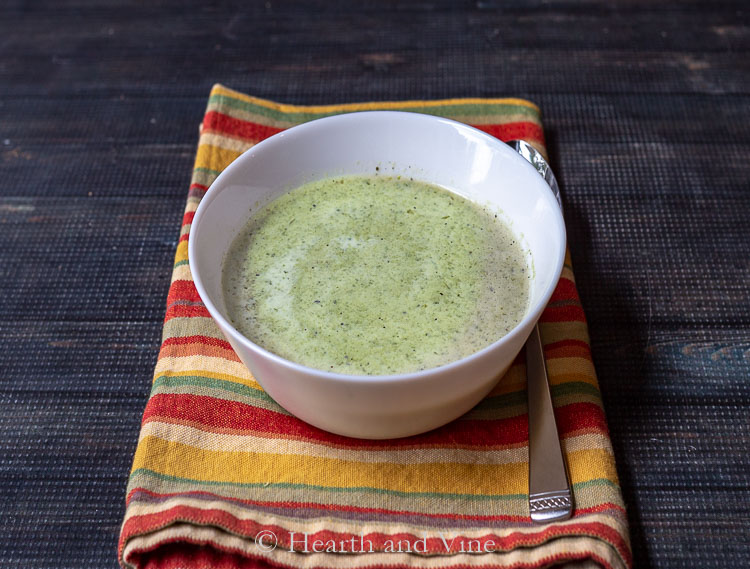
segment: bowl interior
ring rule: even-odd
[[[559,277],[565,248],[565,231],[562,216],[549,188],[533,167],[505,144],[473,128],[448,120],[419,114],[381,111],[341,115],[307,123],[281,133],[257,145],[238,158],[215,181],[201,203],[191,227],[190,248],[190,267],[200,294],[212,314],[227,321],[222,292],[222,262],[233,240],[255,210],[283,193],[309,181],[337,175],[372,174],[387,176],[408,176],[449,189],[495,211],[506,219],[528,253],[532,276],[530,303],[525,319],[538,317]]]

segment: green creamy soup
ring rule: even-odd
[[[375,176],[331,178],[309,183],[287,193],[256,212],[232,244],[225,261],[223,276],[224,299],[230,320],[243,335],[268,350],[294,362],[323,370],[352,374],[380,375],[411,372],[439,366],[472,354],[502,337],[524,317],[528,302],[530,277],[525,254],[507,224],[472,202],[442,188],[407,179]]]

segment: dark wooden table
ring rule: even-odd
[[[586,313],[632,531],[637,567],[741,567],[750,560],[750,229],[750,6],[745,2],[649,2],[645,1],[311,2],[304,8],[279,2],[191,3],[9,0],[0,6],[0,441],[0,566],[31,568],[113,567],[126,483],[159,344],[167,288],[203,110],[213,82],[290,104],[474,96],[522,96],[542,106],[552,159],[565,193],[570,245]]]

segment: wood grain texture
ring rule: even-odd
[[[522,96],[541,105],[552,160],[564,192],[570,244],[630,518],[636,567],[740,567],[750,558],[746,534],[750,516],[750,229],[750,127],[750,11],[744,2],[548,1],[309,2],[179,3],[19,0],[0,5],[0,340],[0,512],[0,564],[4,567],[116,567],[115,544],[123,511],[124,489],[158,347],[171,266],[201,119],[209,89],[216,82],[262,97],[302,104],[470,96]]]

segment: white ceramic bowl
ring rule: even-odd
[[[565,229],[562,215],[550,189],[535,169],[507,145],[480,131],[457,122],[420,114],[379,111],[347,114],[320,119],[290,129],[261,142],[235,160],[213,183],[200,204],[192,224],[189,242],[189,262],[194,281],[203,302],[235,351],[264,389],[280,405],[304,421],[330,432],[361,438],[393,438],[417,434],[448,423],[473,407],[492,389],[515,359],[552,293],[561,273],[565,248]],[[447,188],[497,211],[507,219],[533,260],[530,305],[524,318],[511,332],[475,354],[443,366],[418,372],[385,376],[344,375],[305,367],[278,356],[249,341],[230,324],[225,311],[221,282],[223,260],[230,244],[248,220],[249,211],[306,182],[335,175],[373,174],[378,166],[380,174],[403,174]]]

